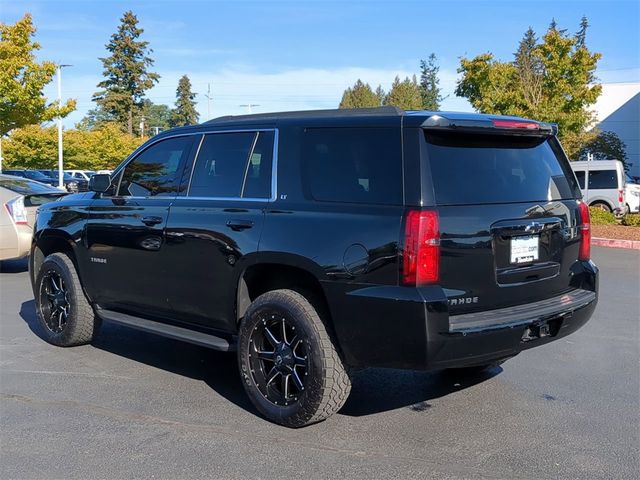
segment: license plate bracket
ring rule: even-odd
[[[510,264],[521,264],[534,262],[539,259],[539,235],[530,235],[528,236],[522,236],[512,237],[510,243]]]

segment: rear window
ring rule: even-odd
[[[5,177],[0,179],[0,186],[17,193],[23,195],[47,193],[60,193],[60,190],[54,188],[44,184],[24,178],[9,179]]]
[[[588,173],[588,177],[589,189],[617,189],[618,187],[617,172],[614,170],[590,170]]]
[[[548,139],[535,137],[521,137],[451,133],[437,134],[426,132],[427,146],[436,202],[441,205],[451,205],[489,203],[509,203],[579,198],[580,194],[574,175],[558,147],[552,145]]]
[[[401,138],[399,128],[309,128],[303,133],[302,155],[304,186],[308,195],[317,201],[398,205],[403,202],[402,178]]]

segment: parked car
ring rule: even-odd
[[[3,170],[2,174],[16,176],[26,178],[45,184],[56,187],[59,183],[52,178],[52,177],[41,172],[36,170]]]
[[[28,254],[31,246],[32,231],[35,220],[35,210],[41,205],[59,198],[65,194],[48,185],[20,177],[0,174],[0,203],[5,208],[0,208],[0,260],[22,258]]]
[[[625,194],[624,194],[627,210],[630,213],[640,213],[640,184],[637,183],[634,178],[627,174],[626,177],[625,189]]]
[[[65,170],[65,173],[69,175],[71,177],[75,179],[80,179],[85,180],[88,182],[91,176],[97,173],[97,172],[89,170]]]
[[[590,214],[552,125],[518,118],[461,113],[406,112],[388,107],[375,109],[318,111],[224,117],[199,125],[164,131],[141,146],[110,175],[94,175],[91,190],[42,207],[38,216],[30,264],[37,314],[45,338],[54,345],[69,346],[91,342],[101,319],[224,351],[236,351],[243,385],[254,406],[269,420],[294,428],[323,420],[342,407],[352,386],[348,371],[362,366],[430,370],[457,368],[476,370],[495,366],[523,351],[569,335],[587,322],[597,303],[598,269],[590,259]]]
[[[65,172],[63,172],[63,183],[66,190],[71,193],[84,192],[88,191],[88,181],[83,178],[77,178],[68,174]],[[59,170],[48,170],[44,169],[39,171],[45,175],[47,175],[54,180],[56,185],[60,184],[59,183]]]
[[[101,174],[105,174],[110,175],[114,172],[111,170],[98,170],[94,173]]]
[[[595,160],[593,161],[575,161],[570,163],[571,167],[574,171],[585,200],[589,206],[599,208],[606,211],[615,213],[617,215],[622,215],[626,213],[625,189],[625,174],[622,162],[615,160]]]

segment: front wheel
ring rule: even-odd
[[[324,420],[340,409],[349,395],[351,383],[344,365],[317,311],[305,297],[295,291],[284,289],[268,292],[258,297],[249,307],[242,321],[239,334],[238,360],[244,387],[251,401],[262,414],[270,420],[288,427],[300,427]]]
[[[66,255],[62,253],[54,253],[45,258],[36,277],[35,286],[35,294],[36,312],[40,328],[45,339],[52,344],[65,347],[85,344],[91,342],[98,324],[93,310],[84,293],[79,278],[72,260]]]

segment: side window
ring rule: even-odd
[[[402,204],[403,183],[402,177],[401,140],[399,128],[310,128],[305,131],[302,146],[303,177],[305,190],[313,199],[321,201],[397,205]]]
[[[585,172],[583,171],[574,171],[575,175],[579,184],[580,188],[584,190],[585,188]]]
[[[274,137],[274,131],[262,131],[257,133],[258,135],[253,151],[251,153],[248,164],[242,192],[242,197],[247,198],[271,198],[271,192],[272,169],[273,161]]]
[[[191,180],[188,196],[222,198],[269,198],[271,193],[271,168],[273,160],[273,132],[237,132],[235,133],[219,133],[206,135],[200,148]]]
[[[126,166],[123,172],[118,191],[118,196],[167,196],[176,194],[176,183],[179,167],[189,154],[192,138],[191,136],[172,138],[158,142],[145,150]]]
[[[589,189],[618,189],[617,172],[614,170],[590,170],[588,176]]]

